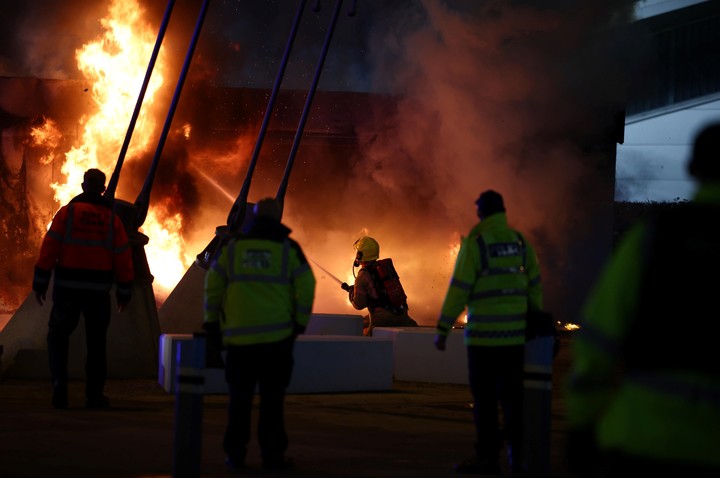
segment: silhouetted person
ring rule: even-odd
[[[350,301],[354,308],[358,310],[368,309],[368,316],[364,316],[364,335],[372,335],[372,327],[414,327],[418,325],[408,314],[408,307],[405,293],[391,259],[379,259],[379,244],[373,237],[363,236],[354,243],[356,255],[353,267],[360,267],[355,283],[351,286],[343,282],[342,288],[348,291]]]
[[[127,234],[119,217],[114,213],[112,202],[101,196],[105,189],[105,174],[96,168],[85,171],[82,192],[57,212],[43,241],[34,274],[33,287],[38,303],[43,305],[53,271],[54,277],[51,312],[47,339],[49,363],[53,386],[52,404],[57,408],[68,408],[67,396],[69,339],[83,315],[85,324],[86,346],[86,408],[103,408],[109,406],[109,400],[103,395],[107,375],[106,336],[111,317],[111,303],[110,290],[115,282],[118,311],[123,311],[130,300],[133,275],[132,253]]]
[[[270,469],[282,469],[292,467],[294,462],[284,455],[289,444],[284,419],[285,393],[293,374],[293,348],[297,336],[304,332],[309,321],[314,299],[316,280],[298,243],[289,238],[290,229],[281,223],[281,206],[275,199],[267,198],[255,203],[253,216],[245,234],[232,240],[222,248],[207,272],[205,283],[205,312],[204,325],[210,340],[216,340],[219,335],[226,349],[226,378],[229,394],[228,422],[223,443],[229,468],[240,468],[244,466],[251,432],[251,416],[253,397],[257,386],[260,395],[259,416],[257,433],[264,467]]]
[[[542,310],[543,301],[539,264],[534,250],[521,233],[509,227],[502,195],[489,189],[482,193],[476,202],[479,222],[462,241],[451,280],[437,325],[436,349],[445,350],[446,340],[458,317],[467,306],[467,322],[464,332],[464,340],[467,347],[470,390],[473,396],[473,416],[476,429],[475,456],[456,466],[456,471],[462,473],[498,474],[501,469],[499,459],[504,440],[507,439],[508,460],[513,472],[522,472],[524,467],[522,452],[523,424],[523,378],[527,308]],[[498,405],[501,405],[506,437],[501,434]]]
[[[700,182],[693,201],[679,204],[639,221],[622,238],[588,298],[571,344],[572,357],[566,392],[567,419],[569,427],[568,457],[571,470],[583,476],[652,476],[719,477],[720,473],[720,363],[717,356],[716,301],[720,283],[715,272],[720,266],[720,237],[717,226],[720,219],[720,122],[701,130],[695,140],[688,172]]]

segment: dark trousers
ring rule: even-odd
[[[107,375],[107,339],[106,335],[111,316],[111,304],[109,292],[66,290],[55,290],[53,295],[53,304],[49,321],[47,338],[49,365],[53,383],[65,384],[68,380],[68,361],[70,336],[76,328],[82,314],[85,324],[86,346],[85,372],[86,376],[86,398],[102,397]]]
[[[499,453],[506,438],[512,452],[512,461],[518,467],[522,461],[522,434],[524,345],[491,347],[479,346],[468,346],[469,382],[474,401],[473,415],[476,432],[475,452],[478,458],[495,463],[499,462]],[[505,434],[501,434],[498,404],[501,407]]]
[[[284,419],[284,405],[285,393],[291,379],[294,362],[293,353],[294,339],[287,339],[280,342],[240,346],[228,346],[226,358],[226,379],[229,390],[229,399],[228,422],[223,444],[224,450],[227,455],[240,462],[244,461],[251,432],[251,414],[253,398],[257,387],[260,396],[259,415],[257,434],[263,461],[267,462],[281,459],[289,444]]]

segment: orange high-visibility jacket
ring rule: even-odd
[[[109,291],[115,281],[117,285],[117,296],[119,301],[126,302],[130,299],[131,284],[134,276],[132,253],[127,234],[121,220],[113,211],[112,204],[99,195],[82,193],[60,209],[55,216],[42,244],[38,260],[35,267],[35,276],[33,282],[33,290],[43,292],[47,290],[53,269],[55,271],[55,288]]]

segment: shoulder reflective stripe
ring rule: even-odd
[[[615,355],[620,353],[620,345],[617,341],[609,337],[604,333],[592,325],[590,324],[585,324],[581,323],[581,328],[575,332],[577,335],[577,339],[586,341],[601,349],[604,352],[609,355]]]
[[[467,328],[465,330],[465,337],[470,338],[509,338],[513,337],[525,336],[525,332],[524,328],[521,330],[504,330],[482,331],[475,330]]]
[[[497,290],[493,290],[476,292],[470,295],[470,300],[476,300],[481,299],[498,297],[517,296],[527,296],[527,289],[499,289]]]
[[[656,372],[628,371],[626,374],[628,382],[635,383],[655,390],[667,395],[677,396],[687,400],[699,400],[711,402],[716,406],[720,405],[720,384],[710,385],[705,385],[689,383],[677,377],[672,377]]]
[[[521,321],[525,320],[525,314],[501,315],[481,315],[475,314],[467,318],[469,323],[486,323],[509,322],[514,322]]]
[[[225,329],[222,335],[229,336],[270,332],[283,330],[294,327],[292,321],[287,321],[282,323],[268,324],[248,326],[242,326]]]
[[[463,290],[471,290],[472,288],[472,284],[467,282],[465,282],[455,278],[452,278],[450,285],[459,288]]]

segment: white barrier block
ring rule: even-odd
[[[295,363],[293,374],[287,393],[309,393],[392,390],[393,377],[393,342],[389,339],[376,337],[328,335],[300,335],[295,343],[294,354]],[[175,393],[178,342],[184,340],[192,340],[192,334],[163,334],[160,338],[160,359],[158,381],[167,393]],[[224,376],[224,368],[205,369],[205,390],[207,394],[227,393],[227,386]]]
[[[393,381],[393,342],[389,339],[373,337],[335,336],[326,335],[322,336],[300,335],[295,345],[295,366],[288,393],[344,392],[357,391],[374,391],[391,390]]]
[[[363,319],[362,315],[352,314],[340,314],[312,313],[304,335],[338,335],[363,336]]]
[[[440,351],[435,348],[433,341],[436,334],[435,327],[422,327],[375,327],[372,332],[374,338],[388,338],[393,340],[394,346],[394,376],[395,380],[441,383],[468,384],[467,351],[463,341],[463,329],[453,329],[447,338],[445,351]]]

